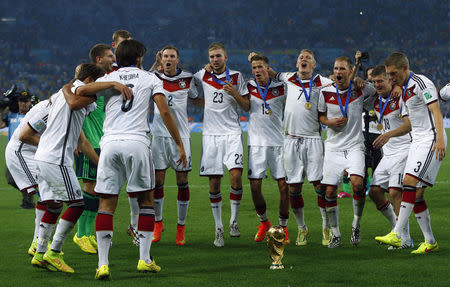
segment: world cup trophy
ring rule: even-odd
[[[285,236],[284,229],[280,226],[271,226],[267,233],[267,243],[269,251],[270,258],[272,259],[272,263],[269,268],[272,270],[279,269],[283,269],[284,267],[281,261],[284,255],[285,241]]]

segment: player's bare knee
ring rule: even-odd
[[[114,214],[115,210],[117,205],[118,197],[117,195],[112,195],[100,194],[99,205],[99,213],[100,211],[107,212],[113,214]]]

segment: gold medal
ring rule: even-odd
[[[400,121],[402,118],[402,114],[399,114],[398,117]]]
[[[306,102],[305,104],[305,108],[309,110],[311,107],[312,106],[310,102]]]
[[[272,110],[270,109],[269,108],[268,112],[271,117],[272,114]]]
[[[383,125],[380,123],[377,124],[377,128],[380,132],[383,128]]]

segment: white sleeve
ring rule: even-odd
[[[196,84],[196,78],[194,77],[192,77],[189,88],[188,93],[188,97],[192,99],[197,99],[199,94],[198,88]]]
[[[40,109],[36,114],[32,116],[28,123],[32,129],[39,133],[43,132],[46,128],[46,126],[48,115],[48,109]]]
[[[318,111],[322,113],[326,112],[327,110],[326,102],[325,101],[322,91],[319,92],[318,107]]]
[[[419,94],[427,105],[438,100],[438,96],[437,91],[434,85],[431,81],[426,81],[426,86],[424,89],[420,89]]]
[[[164,94],[162,95],[167,96],[165,89],[163,87],[163,83],[160,79],[153,75],[153,82],[152,93],[152,97],[156,95],[157,94]]]
[[[238,81],[237,85],[238,87],[238,91],[241,96],[245,96],[249,94],[246,83],[241,73],[239,73],[238,76]]]

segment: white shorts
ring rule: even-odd
[[[40,161],[36,161],[38,170],[38,181],[40,200],[44,202],[46,201],[69,202],[83,199],[81,188],[74,170],[71,166],[58,165]]]
[[[344,171],[348,172],[349,176],[357,176],[364,177],[365,161],[364,147],[360,146],[350,150],[342,151],[332,151],[325,149],[323,172],[322,184],[338,186],[342,180],[343,175]]]
[[[101,150],[97,172],[97,180],[95,192],[101,194],[118,195],[126,180],[127,182],[127,193],[148,191],[154,188],[155,182],[155,176],[150,147],[143,142],[132,140],[117,140],[108,142],[101,146]]]
[[[34,155],[28,155],[27,153],[23,153],[19,150],[15,150],[7,147],[5,151],[5,157],[6,165],[11,174],[19,190],[24,191],[26,190],[29,193],[33,193],[37,191],[36,188],[38,186],[37,179],[37,174],[38,174],[36,161],[34,159]]]
[[[418,179],[425,184],[429,186],[433,186],[437,176],[440,167],[443,162],[436,159],[436,154],[432,151],[435,141],[423,142],[418,142],[413,140],[411,144],[404,172],[405,176],[408,174]],[[447,138],[448,137],[444,136],[445,146],[447,146]]]
[[[200,176],[219,175],[224,175],[224,166],[226,166],[228,170],[235,169],[243,169],[243,144],[241,135],[236,135],[214,136],[203,135],[202,140],[202,154],[200,172]]]
[[[262,179],[267,177],[266,168],[269,167],[271,175],[275,179],[280,179],[285,178],[286,175],[284,170],[283,161],[283,146],[248,146],[248,179]]]
[[[408,155],[408,150],[402,151],[395,155],[387,156],[383,156],[373,174],[371,186],[378,186],[383,189],[387,190],[390,188],[398,188],[402,189],[403,185],[403,175]]]
[[[187,162],[187,166],[183,169],[181,164],[177,165],[176,161],[179,159],[179,155],[176,144],[171,137],[164,137],[154,136],[152,139],[152,147],[151,145],[154,166],[156,170],[166,170],[169,166],[176,171],[190,171],[192,168],[191,163],[191,159],[190,138],[182,139],[186,155]]]
[[[286,173],[286,182],[289,184],[296,184],[304,182],[305,174],[309,182],[319,181],[322,179],[323,163],[323,141],[319,138],[305,138],[302,137],[298,138],[284,138],[284,166]]]

